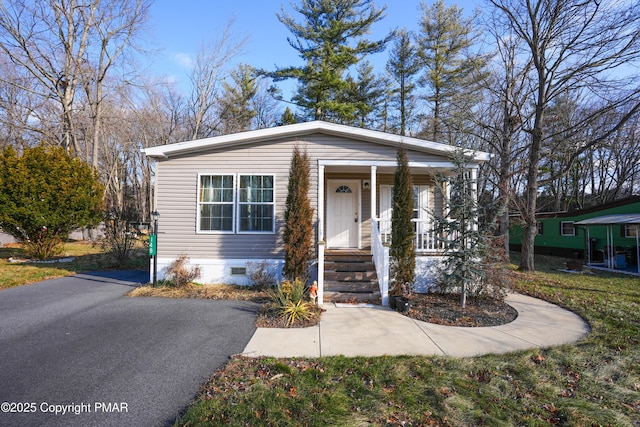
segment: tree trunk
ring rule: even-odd
[[[540,102],[536,108],[536,115],[534,128],[532,132],[532,142],[529,153],[525,207],[525,211],[523,215],[524,222],[521,255],[521,259],[519,267],[520,271],[535,271],[534,255],[535,237],[537,233],[536,213],[537,207],[538,179],[538,169],[540,161],[540,155],[543,132],[542,129],[544,110]],[[542,97],[543,95],[544,87],[540,87],[539,92]]]

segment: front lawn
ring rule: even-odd
[[[10,262],[8,258],[21,259],[26,256],[20,244],[11,244],[0,248],[0,289],[8,288],[75,274],[79,272],[123,268],[133,269],[148,268],[148,258],[144,249],[141,244],[132,258],[126,265],[121,265],[102,250],[101,245],[89,242],[76,241],[64,243],[64,253],[58,258],[73,258],[72,262],[57,262],[53,263],[33,262]]]
[[[540,272],[529,274],[515,273],[517,290],[559,304],[578,313],[590,323],[592,332],[577,344],[508,354],[459,359],[444,357],[407,357],[287,359],[235,357],[203,386],[201,395],[175,425],[347,426],[362,425],[391,426],[466,426],[475,425],[506,426],[536,426],[559,425],[584,426],[640,426],[640,278],[609,273],[571,274],[557,272],[563,260],[541,257],[536,261]]]

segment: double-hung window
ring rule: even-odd
[[[638,233],[640,230],[640,225],[636,224],[625,224],[624,226],[623,224],[624,230],[623,229],[624,237],[626,238],[634,238],[638,237]]]
[[[575,236],[576,234],[575,230],[574,223],[573,221],[561,221],[560,230],[561,228],[561,235],[564,236]]]
[[[239,209],[238,222],[238,232],[274,232],[274,179],[273,175],[239,175],[239,196],[238,205]]]
[[[201,175],[199,185],[199,231],[206,232],[233,232],[235,199],[234,182],[234,175]]]
[[[274,232],[275,225],[274,175],[241,175],[200,175],[198,193],[198,232],[251,233]]]

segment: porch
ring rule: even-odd
[[[318,187],[318,241],[318,303],[341,301],[359,302],[375,300],[384,306],[388,305],[391,228],[391,213],[393,184],[396,162],[382,161],[328,161],[318,160]],[[417,275],[433,273],[432,265],[442,258],[448,236],[441,236],[434,230],[432,216],[434,212],[442,213],[445,205],[442,194],[448,198],[448,188],[436,192],[433,177],[434,172],[450,173],[454,164],[447,162],[409,162],[414,183],[414,214],[416,254],[420,262],[416,269]],[[477,166],[469,169],[474,184],[477,174]]]
[[[592,268],[607,270],[636,275],[640,275],[640,214],[614,214],[586,219],[574,223],[575,226],[586,227],[586,240],[585,247],[587,265]],[[595,227],[606,227],[606,241],[602,248],[599,258],[595,252],[595,239],[591,239],[591,230]],[[631,240],[636,246],[629,246]],[[621,227],[622,233],[615,228]]]

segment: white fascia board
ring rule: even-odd
[[[439,143],[377,131],[320,121],[312,121],[303,123],[262,129],[226,135],[147,148],[142,150],[147,156],[157,158],[167,158],[172,155],[194,152],[231,145],[245,144],[289,136],[303,135],[315,132],[321,132],[338,136],[362,139],[376,143],[397,146],[404,143],[408,148],[438,154],[450,154],[456,151],[456,147]],[[474,161],[487,161],[490,157],[489,153],[468,151]]]

